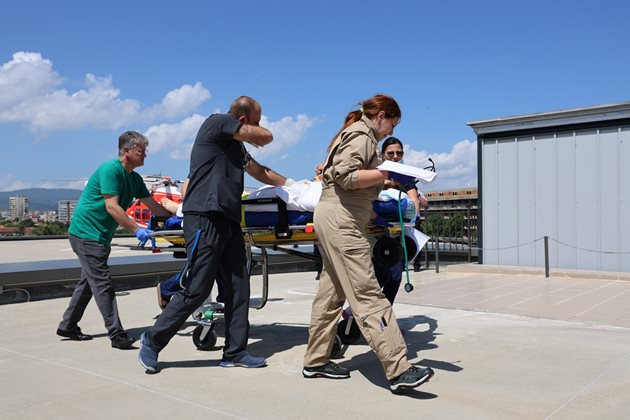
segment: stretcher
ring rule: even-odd
[[[253,308],[262,309],[268,301],[269,279],[269,252],[274,251],[313,261],[322,261],[311,252],[298,251],[300,246],[317,246],[318,240],[312,222],[301,225],[289,225],[289,214],[283,201],[277,198],[265,198],[261,199],[243,200],[243,204],[277,204],[278,208],[277,217],[277,224],[269,226],[246,226],[241,228],[245,244],[249,272],[256,263],[260,264],[262,275],[262,295],[259,302]],[[368,239],[373,245],[373,256],[385,265],[392,265],[400,261],[402,257],[402,249],[399,242],[401,230],[400,224],[390,226],[367,226],[367,233]],[[165,249],[173,251],[176,258],[186,258],[186,251],[183,230],[157,230],[151,234],[157,238],[161,238],[171,243],[171,247]],[[405,234],[405,244],[411,257],[415,256],[419,250],[412,238]],[[404,230],[413,229],[413,223],[404,223]],[[254,253],[257,248],[258,254]]]
[[[262,286],[261,297],[250,299],[250,306],[258,310],[263,308],[268,302],[270,251],[285,253],[292,256],[314,261],[321,261],[321,258],[310,252],[299,251],[300,247],[306,246],[313,247],[318,246],[318,240],[312,221],[312,212],[306,224],[290,224],[294,220],[305,221],[305,215],[293,215],[287,210],[286,203],[278,198],[243,199],[243,205],[264,205],[275,204],[278,210],[271,224],[264,226],[241,226],[247,255],[247,268],[250,273],[254,264],[260,264],[262,277]],[[414,258],[421,249],[409,231],[413,231],[413,223],[405,223],[402,228],[398,223],[387,226],[368,226],[365,231],[372,246],[372,254],[382,265],[389,266],[398,263],[403,257],[403,249],[400,243],[400,236],[402,231],[408,255]],[[193,342],[199,350],[209,350],[213,348],[217,340],[214,324],[217,311],[216,303],[207,302],[194,312],[193,317],[198,325],[193,332]],[[159,230],[159,221],[152,224],[158,229],[152,233],[153,237],[164,239],[172,245],[167,250],[172,250],[176,258],[186,258],[186,246],[183,230]],[[338,351],[342,343],[337,337],[334,354]],[[269,215],[265,215],[265,221],[270,221]],[[252,218],[243,218],[244,222]]]

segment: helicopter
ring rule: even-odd
[[[178,203],[182,201],[183,197],[179,188],[183,181],[175,180],[169,176],[155,175],[144,175],[142,177],[152,197],[159,203],[163,198],[167,198]],[[152,215],[148,207],[142,203],[138,198],[131,205],[125,213],[140,226],[144,228],[148,227]]]

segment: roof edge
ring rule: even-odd
[[[585,123],[597,121],[606,121],[619,119],[630,118],[630,101],[626,102],[587,107],[512,116],[468,122],[467,125],[471,127],[477,135],[510,131],[532,129],[546,127]]]

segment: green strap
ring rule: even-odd
[[[401,245],[403,249],[404,253],[404,261],[405,263],[404,268],[406,272],[406,281],[408,285],[410,282],[408,264],[408,256],[407,252],[406,243],[404,239],[404,226],[402,214],[401,197],[402,199],[402,190],[399,190],[398,204],[399,216],[400,227],[401,231],[400,235]]]

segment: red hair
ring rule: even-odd
[[[389,96],[381,94],[378,94],[357,104],[361,106],[361,109],[349,112],[346,117],[343,125],[339,131],[335,135],[332,139],[328,147],[328,152],[339,134],[349,126],[354,123],[360,120],[362,115],[364,115],[371,119],[375,118],[379,111],[384,111],[386,117],[401,119],[401,110],[395,99]]]

